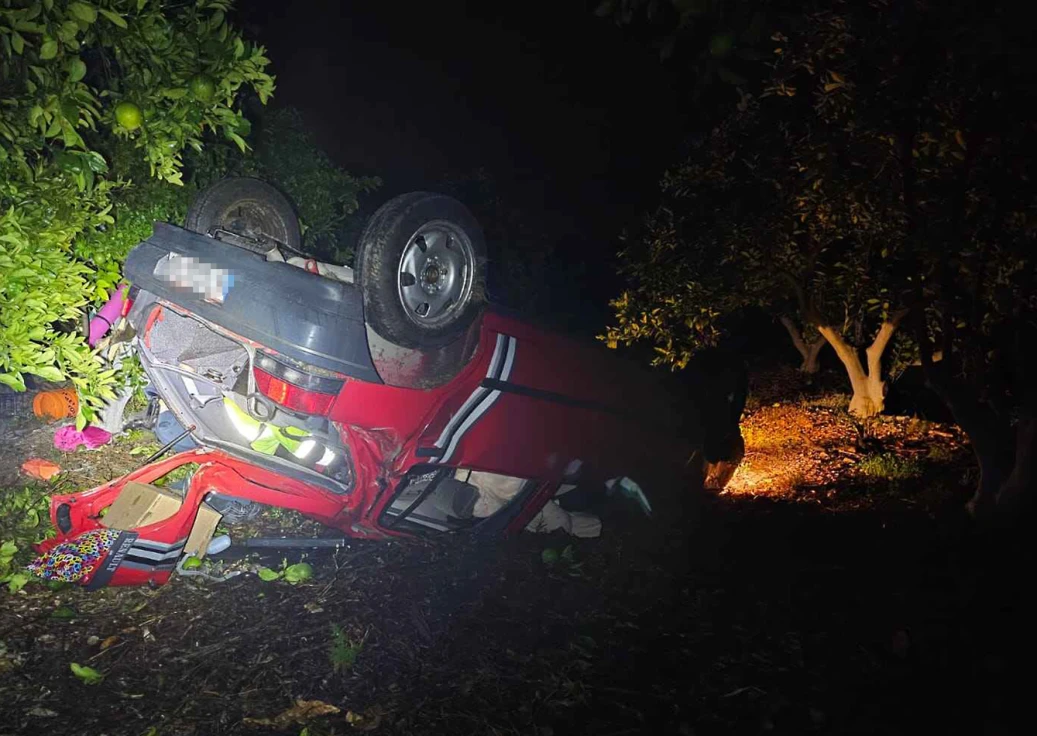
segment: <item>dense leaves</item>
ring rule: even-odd
[[[207,138],[217,134],[244,150],[248,124],[237,109],[239,94],[247,88],[265,102],[274,89],[262,48],[249,43],[225,20],[230,2],[211,0],[176,6],[156,0],[112,0],[60,3],[49,0],[3,0],[0,4],[0,381],[21,391],[27,373],[49,380],[71,379],[82,396],[80,423],[86,421],[100,401],[111,396],[112,375],[89,351],[77,329],[84,309],[106,298],[118,280],[118,264],[149,218],[166,219],[181,209],[184,197],[172,194],[133,200],[131,192],[148,174],[167,184],[183,184],[183,150],[201,150]],[[120,146],[146,165],[146,174],[130,182],[111,167]]]
[[[648,339],[656,343],[660,361],[683,366],[695,349],[718,338],[718,317],[750,305],[795,311],[808,320],[860,319],[866,311],[889,310],[890,285],[881,281],[902,237],[903,217],[896,215],[897,177],[894,146],[884,126],[868,127],[861,118],[872,111],[860,99],[857,82],[862,74],[861,41],[850,34],[844,19],[829,12],[810,17],[806,32],[793,38],[775,30],[765,79],[755,94],[740,90],[740,100],[707,134],[692,140],[690,155],[663,177],[664,204],[647,219],[643,234],[626,248],[624,270],[633,288],[616,301],[617,323],[606,335],[610,345]]]
[[[289,196],[296,208],[303,230],[303,244],[307,252],[337,262],[346,262],[354,256],[342,235],[342,228],[360,208],[359,196],[374,190],[382,184],[378,177],[357,177],[335,164],[316,143],[297,110],[287,108],[273,111],[262,119],[256,137],[254,151],[242,158],[240,165],[233,167],[242,174],[258,177],[273,183]]]
[[[865,4],[826,0],[773,17],[771,58],[759,83],[739,87],[739,102],[715,118],[707,133],[693,140],[689,155],[663,177],[663,201],[622,255],[629,289],[613,302],[617,318],[603,337],[611,346],[645,341],[655,346],[659,362],[683,367],[695,350],[718,339],[723,317],[751,306],[769,308],[796,337],[794,318],[809,332],[815,329],[834,347],[854,388],[850,410],[866,417],[882,410],[885,393],[883,356],[890,344],[899,358],[919,357],[929,386],[939,394],[971,440],[983,472],[974,504],[1020,498],[1033,489],[1032,459],[1037,452],[1037,394],[1031,376],[1037,338],[1037,305],[1033,243],[1037,228],[1037,192],[1031,174],[1037,155],[1037,130],[1031,114],[1037,83],[1027,32],[1033,25],[1026,8],[994,9],[971,4],[939,9],[923,2]]]
[[[955,320],[981,327],[994,304],[961,303],[965,280],[999,282],[1000,310],[1016,314],[1030,273],[1028,255],[1010,243],[1024,244],[1032,215],[1033,190],[1025,174],[1030,123],[1009,87],[1021,84],[1020,39],[1013,39],[1012,20],[972,8],[952,15],[912,4],[820,2],[803,15],[774,16],[770,54],[759,84],[739,88],[739,100],[716,119],[707,132],[692,139],[689,155],[662,178],[663,204],[647,218],[642,232],[627,244],[622,268],[631,287],[614,302],[616,321],[604,337],[612,346],[646,340],[656,347],[659,362],[682,366],[696,349],[717,340],[722,316],[759,305],[822,332],[837,349],[852,378],[863,370],[854,351],[883,328],[905,358],[913,352],[897,328],[906,308],[927,304],[931,314],[955,303]],[[880,392],[884,340],[877,340],[871,377]],[[937,272],[956,297],[933,298]],[[986,247],[970,241],[978,236],[988,240]]]

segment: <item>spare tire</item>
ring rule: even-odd
[[[278,246],[286,246],[291,250],[298,251],[302,241],[299,223],[291,204],[276,188],[260,180],[249,178],[228,178],[219,181],[198,194],[189,208],[185,223],[187,229],[260,253],[265,253]]]
[[[395,197],[377,210],[368,223],[358,245],[356,269],[363,294],[366,320],[379,335],[403,347],[428,348],[444,346],[461,335],[481,311],[485,298],[485,244],[482,231],[474,217],[462,203],[448,196],[424,192],[416,192]]]

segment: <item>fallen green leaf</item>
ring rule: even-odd
[[[311,565],[304,562],[289,565],[284,572],[284,579],[289,583],[293,585],[310,579],[313,575],[313,569]]]
[[[98,671],[88,666],[83,666],[73,662],[70,664],[70,668],[74,675],[87,685],[93,685],[98,684],[104,679],[104,675]]]
[[[257,573],[261,580],[267,582],[271,582],[279,579],[283,574],[266,567],[258,569]]]

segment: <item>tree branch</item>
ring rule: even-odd
[[[877,334],[872,343],[866,350],[869,376],[877,380],[881,378],[881,360],[884,352],[902,320],[909,314],[910,310],[905,308],[897,311],[890,315],[888,319],[882,323]]]
[[[828,325],[818,325],[817,329],[826,340],[830,343],[840,359],[847,368],[851,378],[851,382],[863,378],[864,374],[855,350],[836,329]]]
[[[783,270],[779,272],[781,277],[787,282],[795,298],[802,317],[805,322],[819,325],[826,322],[822,315],[814,308],[807,295],[802,285],[796,277],[788,271]]]
[[[801,331],[791,318],[785,315],[780,315],[779,320],[788,332],[796,349],[805,360],[809,357],[809,349],[803,338]]]

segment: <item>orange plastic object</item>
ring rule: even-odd
[[[49,480],[56,475],[61,472],[61,467],[56,463],[40,458],[33,458],[24,462],[21,467],[22,471],[32,477],[43,480]]]
[[[78,399],[75,389],[65,388],[52,391],[40,392],[33,399],[33,411],[37,417],[55,420],[75,416],[78,411]]]

